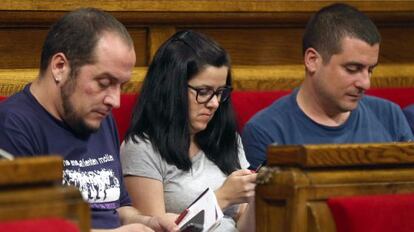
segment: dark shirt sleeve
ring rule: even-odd
[[[0,117],[0,148],[16,156],[26,156],[36,154],[36,148],[34,138],[30,137],[31,132],[26,129],[24,125],[23,121],[20,120],[18,116],[14,115],[6,115],[2,114]]]

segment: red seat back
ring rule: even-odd
[[[374,89],[369,89],[366,93],[369,95],[375,96],[390,100],[391,101],[397,104],[402,108],[414,103],[414,88],[372,88]]]
[[[256,113],[269,105],[276,100],[290,93],[290,90],[275,90],[273,91],[234,91],[232,94],[232,101],[236,114],[239,131],[241,131],[247,121]],[[121,94],[121,108],[113,110],[113,114],[116,120],[119,132],[119,136],[122,141],[131,121],[131,117],[137,94]],[[398,104],[402,107],[404,107],[410,104],[414,103],[414,88],[375,88],[367,91],[367,94],[384,98],[392,101]],[[0,101],[7,97],[0,96]]]
[[[0,232],[58,232],[56,231],[63,232],[78,232],[80,231],[77,226],[73,223],[65,219],[53,218],[48,218],[46,219],[28,219],[24,220],[4,221],[0,221]]]
[[[279,90],[281,91],[236,91],[232,93],[232,101],[234,109],[236,113],[236,117],[239,131],[241,131],[244,126],[249,119],[255,114],[259,111],[270,105],[274,101],[290,93],[290,91]]]
[[[238,125],[239,130],[241,130],[247,121],[256,113],[260,110],[270,105],[274,101],[279,98],[286,95],[292,91],[269,91],[265,92],[253,91],[236,91],[232,93],[232,101],[234,108],[236,112],[236,117]],[[135,94],[122,94],[121,97],[121,107],[117,109],[113,109],[113,114],[116,120],[118,128],[120,139],[122,141],[129,126],[131,119],[132,111],[136,101],[137,95]]]
[[[332,213],[336,226],[338,232],[389,232],[393,231],[404,232],[410,232],[414,231],[414,194],[407,194],[403,195],[385,195],[363,196],[344,197],[332,198],[327,201],[328,205]]]
[[[137,96],[137,94],[122,94],[121,97],[121,107],[117,109],[113,109],[112,112],[117,124],[119,135],[120,141],[122,142],[124,138],[126,132],[128,128],[131,121],[132,113],[135,103]]]

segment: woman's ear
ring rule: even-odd
[[[322,58],[320,54],[313,48],[307,48],[304,55],[304,62],[306,69],[309,73],[313,73],[317,70],[319,65],[322,64]]]
[[[63,53],[56,53],[51,59],[51,69],[52,75],[56,84],[58,84],[62,82],[65,82],[67,78],[70,71],[69,64],[69,63],[66,57]]]

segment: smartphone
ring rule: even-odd
[[[261,164],[254,169],[252,169],[250,170],[254,173],[258,173],[261,168],[266,165],[267,161],[268,160],[264,160]]]
[[[180,229],[180,232],[202,232],[203,230],[203,226],[197,223],[189,223],[185,225]]]
[[[255,171],[256,173],[259,172],[260,169],[262,168],[264,164],[263,163],[261,164],[257,167]]]
[[[180,232],[201,232],[203,231],[204,221],[205,212],[206,211],[202,210],[199,212],[187,222],[183,225],[180,228]]]

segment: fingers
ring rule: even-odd
[[[254,196],[256,184],[255,182],[256,178],[255,177],[247,176],[243,178],[245,179],[244,180],[242,186],[242,191],[244,196],[248,198]]]
[[[154,217],[150,218],[156,223],[154,224],[159,225],[152,228],[159,228],[161,229],[156,229],[156,231],[163,231],[174,232],[179,230],[178,226],[174,223],[174,220],[172,216],[173,214],[170,215],[168,214],[165,215],[160,217]]]
[[[258,173],[257,175],[257,173],[252,173],[248,175],[245,175],[244,178],[247,178],[245,179],[249,182],[255,183],[257,178]]]
[[[247,202],[251,200],[255,195],[255,191],[257,174],[255,173],[253,174],[246,175],[241,177],[243,180],[243,190],[244,202]]]
[[[246,169],[239,169],[241,170],[237,170],[231,173],[231,175],[238,176],[251,175],[252,173],[250,170]]]

